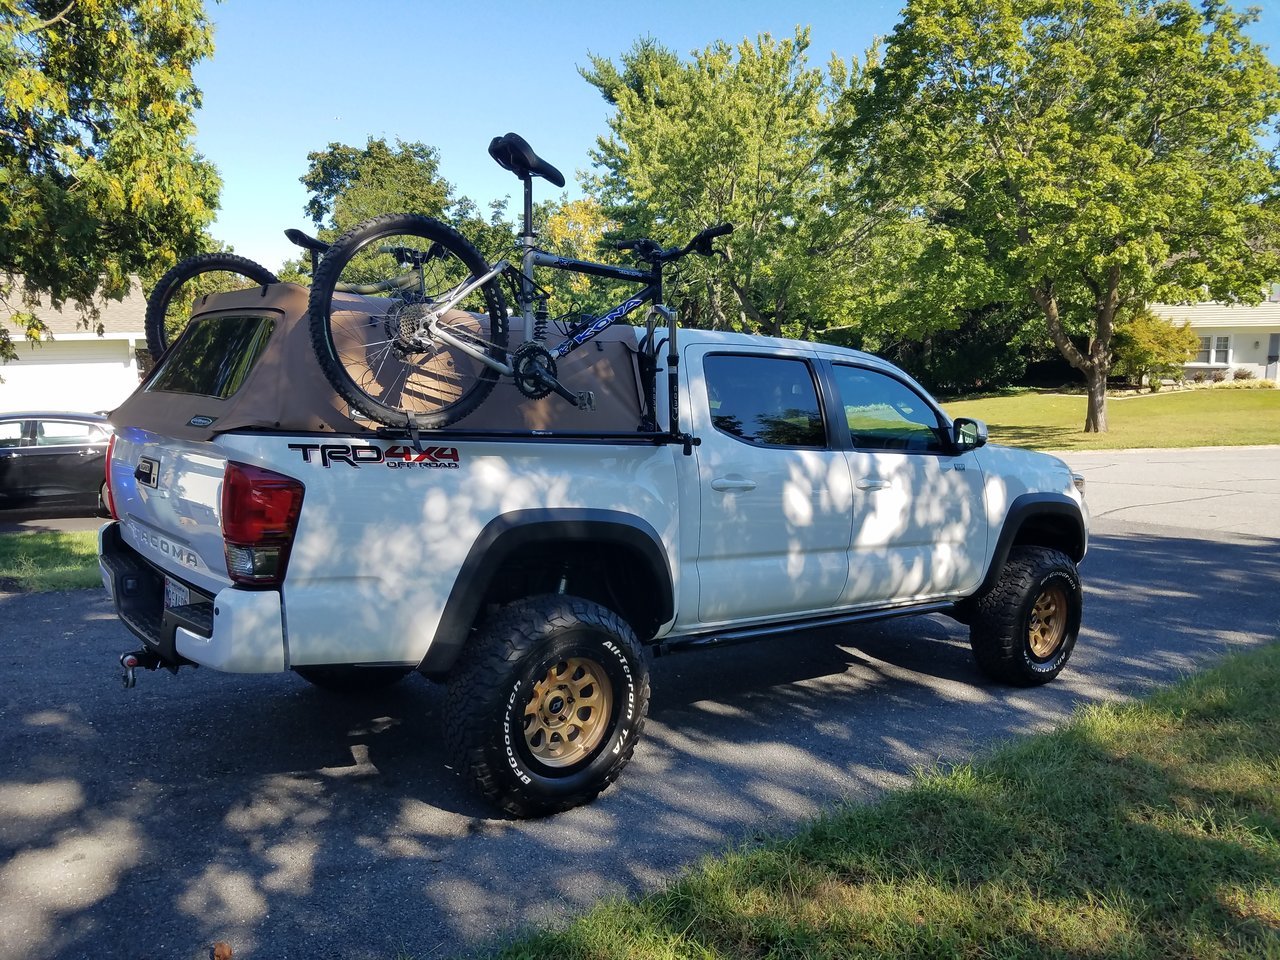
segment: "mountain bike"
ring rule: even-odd
[[[663,302],[663,269],[691,253],[711,255],[713,240],[734,230],[730,223],[708,227],[683,246],[666,248],[646,238],[613,243],[615,250],[632,253],[643,269],[562,257],[538,248],[533,227],[532,179],[539,176],[560,188],[565,177],[513,132],[490,142],[489,155],[523,182],[524,205],[518,267],[506,258],[490,265],[473,244],[452,227],[431,217],[408,213],[378,216],[349,230],[325,251],[314,276],[309,301],[312,342],[320,364],[332,386],[359,414],[386,426],[431,429],[451,424],[478,408],[501,377],[510,378],[521,395],[535,400],[554,394],[583,409],[593,405],[592,391],[572,391],[557,379],[558,363],[609,327],[648,304],[646,343],[656,351],[656,324],[664,320],[674,363],[675,315]],[[549,341],[548,293],[535,282],[539,267],[640,284],[641,290],[602,314],[580,316],[561,324],[562,340]],[[504,282],[511,286],[522,327],[513,345]],[[675,377],[671,378],[671,412],[675,432]],[[652,425],[652,402],[646,420]]]

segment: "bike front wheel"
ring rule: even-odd
[[[430,217],[411,214],[379,215],[351,229],[333,244],[318,267],[309,299],[312,342],[319,362],[333,388],[358,413],[374,421],[397,427],[412,423],[424,429],[443,427],[469,414],[488,396],[501,372],[493,365],[507,362],[508,313],[497,279],[476,283],[490,268],[475,247],[454,229]]]

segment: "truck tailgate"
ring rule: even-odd
[[[112,495],[124,542],[157,567],[212,594],[229,585],[220,520],[222,483],[226,460],[214,445],[171,439],[136,427],[117,431],[110,468]]]

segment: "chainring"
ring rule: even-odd
[[[514,382],[521,395],[531,399],[540,399],[549,395],[554,387],[538,375],[540,370],[554,379],[557,371],[555,359],[548,350],[539,343],[531,341],[520,345],[514,353],[512,365]]]

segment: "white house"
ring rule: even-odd
[[[138,385],[140,378],[137,350],[146,350],[145,321],[146,299],[136,280],[132,292],[123,302],[108,301],[100,312],[105,334],[77,326],[78,314],[70,303],[58,311],[41,302],[34,310],[47,326],[53,338],[34,345],[23,338],[22,330],[11,323],[12,310],[0,304],[0,324],[6,324],[19,358],[0,365],[0,412],[28,410],[105,411],[119,405]]]
[[[1280,293],[1274,289],[1267,302],[1252,306],[1232,305],[1214,302],[1179,305],[1152,304],[1150,310],[1178,325],[1188,323],[1200,342],[1199,352],[1184,368],[1188,376],[1247,369],[1257,378],[1280,380]]]

